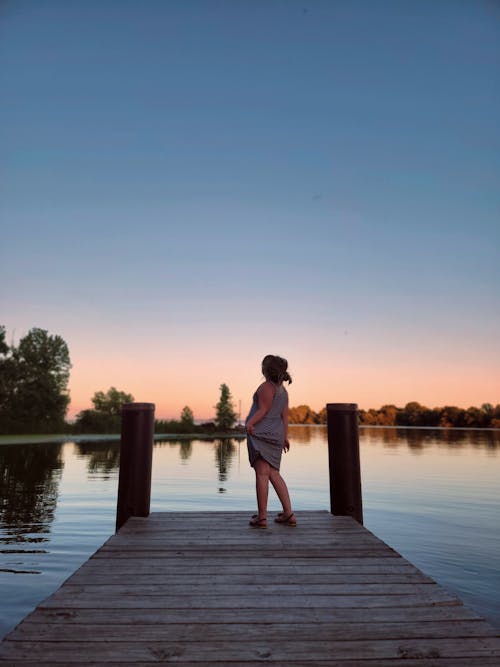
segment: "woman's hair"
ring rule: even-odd
[[[286,381],[290,384],[292,381],[291,377],[287,371],[288,363],[286,359],[276,355],[266,355],[262,362],[262,370],[266,379],[278,384]]]

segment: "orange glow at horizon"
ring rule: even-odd
[[[377,408],[385,404],[394,404],[401,407],[413,399],[429,407],[451,405],[466,408],[487,402],[495,404],[500,402],[500,373],[477,366],[457,366],[448,362],[434,362],[430,365],[411,365],[397,362],[367,365],[342,363],[336,358],[321,366],[296,357],[296,363],[289,365],[294,382],[288,388],[291,406],[306,404],[318,412],[327,402],[356,402],[362,409]],[[230,388],[236,413],[241,408],[241,418],[245,417],[250,408],[253,393],[262,380],[259,367],[261,357],[223,360],[219,358],[203,364],[196,360],[189,366],[180,354],[175,360],[158,361],[142,359],[130,360],[127,365],[121,360],[93,358],[82,363],[75,359],[70,384],[71,405],[68,415],[71,419],[81,410],[92,407],[91,398],[96,391],[105,391],[112,386],[132,394],[135,401],[155,402],[157,418],[177,418],[186,404],[192,409],[196,419],[211,419],[214,415],[221,382],[226,383]]]

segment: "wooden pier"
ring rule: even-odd
[[[50,597],[36,608],[0,645],[0,664],[20,667],[105,665],[145,667],[157,663],[179,663],[185,667],[203,666],[251,667],[265,663],[279,667],[364,667],[482,667],[500,665],[500,640],[496,630],[352,518],[323,512],[297,512],[298,525],[295,529],[270,522],[266,530],[249,528],[247,512],[155,513],[146,518],[133,517]]]

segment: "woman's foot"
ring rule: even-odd
[[[295,516],[293,512],[289,513],[280,512],[274,519],[276,523],[278,523],[293,527],[297,525]]]
[[[267,518],[263,517],[264,518],[259,518],[258,515],[253,515],[250,521],[249,520],[249,525],[253,528],[267,528]]]

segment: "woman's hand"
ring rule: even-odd
[[[289,439],[285,438],[284,443],[283,450],[285,453],[289,451],[290,447]]]
[[[249,425],[246,426],[246,430],[248,434],[253,435],[254,435],[255,429],[254,425],[247,424]]]

